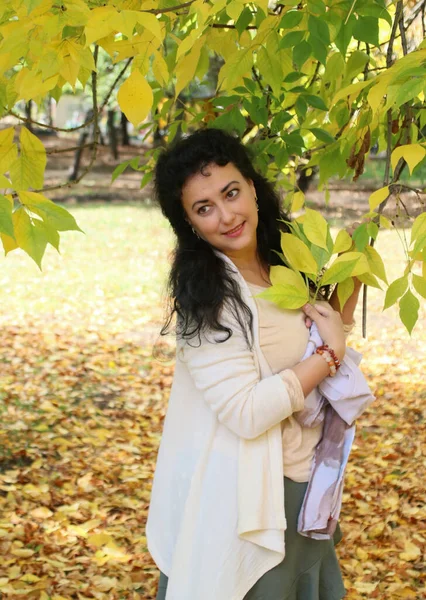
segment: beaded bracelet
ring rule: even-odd
[[[330,372],[328,376],[333,377],[336,375],[338,369],[340,368],[341,364],[334,351],[327,345],[322,345],[316,349],[316,353],[322,356],[326,361],[329,367]]]

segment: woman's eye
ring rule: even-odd
[[[230,190],[227,195],[229,197],[233,198],[238,193],[238,189],[235,188],[235,189]],[[231,196],[229,196],[229,194],[234,194]],[[235,194],[232,193],[235,192]]]
[[[201,207],[198,211],[197,211],[199,215],[205,214],[206,211],[202,210],[205,209],[209,208],[206,206]]]

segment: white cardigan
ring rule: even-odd
[[[224,343],[210,343],[203,339],[199,348],[178,341],[175,372],[156,465],[146,531],[148,548],[159,569],[169,577],[166,600],[241,600],[263,574],[281,562],[285,554],[284,534],[285,528],[281,422],[292,414],[291,391],[280,375],[273,375],[259,345],[257,308],[246,282],[230,259],[221,253],[217,252],[233,272],[240,285],[243,299],[252,312],[254,341],[252,352],[248,348],[241,328],[228,311],[222,311],[221,322],[232,327],[233,335]]]

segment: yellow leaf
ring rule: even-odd
[[[0,236],[5,254],[5,256],[10,252],[18,248],[20,248],[19,247],[15,240],[11,237],[5,234],[1,233],[0,232]]]
[[[100,533],[98,534],[93,534],[88,536],[87,540],[88,542],[96,547],[100,547],[112,541],[112,537],[108,534],[104,533]]]
[[[378,206],[388,197],[389,193],[389,188],[390,187],[386,186],[384,187],[379,189],[374,192],[370,195],[369,200],[370,210],[373,211]]]
[[[153,94],[150,86],[142,75],[138,70],[134,70],[129,77],[120,88],[117,95],[117,99],[121,109],[125,114],[129,121],[136,127],[146,118],[153,104]]]
[[[120,22],[120,17],[116,9],[111,6],[100,6],[92,9],[85,28],[86,46],[88,46],[95,41],[99,40],[107,36],[112,32],[118,30],[117,27]]]
[[[426,155],[426,149],[419,144],[410,144],[408,145],[403,145],[396,148],[392,153],[391,157],[391,161],[392,169],[395,170],[397,163],[402,157],[407,162],[411,175],[413,170],[423,159]]]
[[[342,282],[349,277],[361,274],[369,271],[369,267],[366,258],[362,253],[356,252],[346,252],[337,258],[329,268],[325,272],[321,280],[323,285],[331,283],[338,283]]]
[[[46,507],[42,506],[34,509],[29,513],[34,517],[38,519],[44,519],[48,518],[53,515],[53,512],[51,511]]]
[[[333,247],[332,254],[338,253],[345,252],[351,248],[353,241],[351,237],[346,230],[340,230],[337,236]]]
[[[162,44],[164,36],[162,32],[162,28],[164,28],[164,24],[163,24],[157,19],[155,15],[147,12],[137,12],[138,16],[138,22],[146,28],[149,32],[155,36],[160,43]]]
[[[80,65],[73,60],[70,56],[66,56],[63,60],[60,70],[60,74],[72,87],[75,91],[75,85],[80,68]]]
[[[12,555],[23,558],[27,558],[33,556],[34,552],[34,550],[22,548],[15,548],[10,551]]]
[[[349,97],[349,103],[353,102],[352,101],[352,97],[355,99],[364,88],[373,82],[370,80],[354,83],[340,90],[334,97],[330,105],[334,105],[340,100]]]
[[[10,176],[15,189],[20,190],[25,190],[30,187],[37,188],[43,186],[44,178],[44,172],[46,164],[46,151],[41,141],[25,127],[22,127],[20,134],[20,155],[10,167]]]
[[[417,216],[413,224],[411,232],[411,236],[410,245],[412,245],[415,240],[426,233],[426,211]]]
[[[180,93],[194,77],[200,57],[201,47],[204,42],[203,40],[198,40],[193,46],[190,52],[181,58],[177,64],[175,71],[176,75],[175,92],[175,97],[177,97]]]
[[[326,221],[318,211],[307,208],[303,224],[304,233],[310,242],[326,250],[327,250],[327,245],[326,243],[328,230],[328,226]]]
[[[292,212],[296,212],[300,210],[303,206],[305,201],[305,196],[303,192],[299,191],[293,194],[291,209]]]
[[[340,308],[342,310],[350,296],[351,296],[354,290],[354,282],[352,277],[350,277],[337,284],[337,292]]]
[[[10,165],[16,160],[17,154],[17,146],[13,143],[15,131],[13,127],[10,127],[0,131],[0,173],[3,173],[9,170]]]
[[[157,81],[161,84],[165,86],[167,85],[170,77],[168,67],[166,62],[163,57],[161,53],[155,50],[154,54],[154,58],[152,66],[154,75]]]
[[[380,215],[380,226],[385,228],[389,229],[393,226],[392,225],[388,218],[383,215]]]
[[[74,218],[67,210],[62,207],[57,205],[42,194],[34,192],[19,192],[19,198],[22,204],[26,206],[29,210],[42,218],[45,224],[58,231],[82,231],[78,226]]]
[[[364,251],[369,265],[372,273],[387,283],[387,278],[384,264],[382,259],[376,249],[369,245],[367,245]]]
[[[307,246],[302,241],[292,234],[286,233],[281,233],[281,247],[286,258],[293,269],[306,273],[316,275],[317,271],[317,264],[312,254]]]
[[[411,562],[415,561],[420,558],[421,554],[421,549],[410,541],[405,542],[404,552],[400,553],[399,556],[403,561]]]
[[[20,581],[23,581],[29,583],[34,583],[40,581],[40,578],[34,574],[28,573],[20,577]]]

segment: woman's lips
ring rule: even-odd
[[[225,235],[229,237],[235,237],[239,236],[242,232],[244,228],[245,222],[244,222],[237,228],[235,228],[229,232],[224,234]]]

